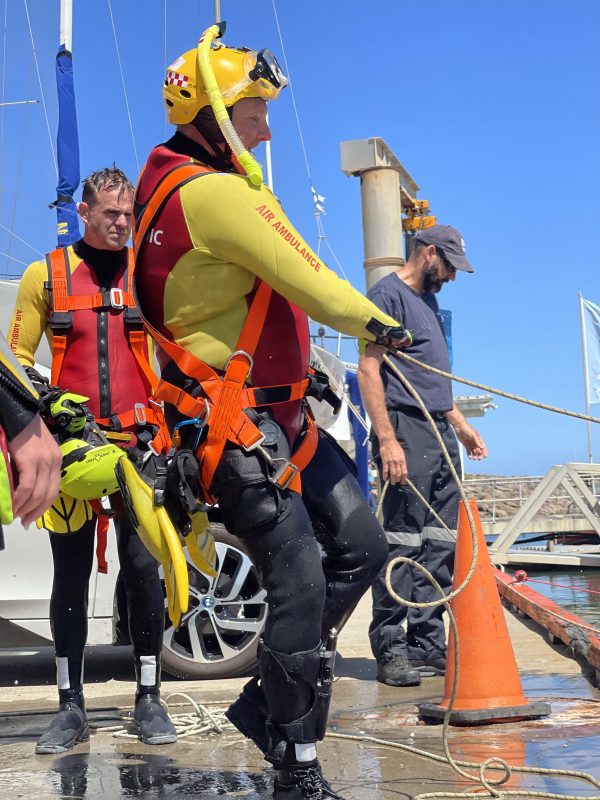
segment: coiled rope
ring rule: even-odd
[[[471,781],[479,783],[492,798],[519,797],[539,797],[563,800],[600,800],[600,796],[566,795],[535,790],[502,790],[498,788],[509,781],[513,772],[518,773],[565,777],[585,782],[600,789],[600,782],[588,773],[570,770],[558,770],[536,767],[518,767],[510,765],[502,758],[495,756],[481,763],[455,760],[450,753],[448,741],[448,729],[457,691],[459,668],[459,638],[455,619],[450,606],[446,607],[454,639],[454,673],[452,690],[443,722],[442,740],[445,756],[438,756],[411,746],[366,736],[356,736],[333,733],[327,735],[333,738],[352,739],[405,750],[427,758],[449,764],[458,774]],[[387,591],[399,604],[414,608],[433,607],[443,604],[447,604],[463,590],[471,579],[477,561],[478,543],[474,522],[464,488],[433,419],[411,383],[392,361],[388,355],[384,353],[383,360],[415,400],[430,425],[453,477],[456,482],[467,513],[473,545],[471,564],[463,582],[447,596],[431,573],[420,564],[409,558],[398,556],[391,561],[386,569],[385,580]],[[415,603],[399,596],[391,585],[392,570],[401,563],[410,563],[424,574],[440,595],[439,600],[425,603]],[[458,378],[446,372],[428,366],[404,353],[394,351],[393,354],[430,371],[508,398],[550,411],[600,423],[598,418],[591,417],[533,401],[474,382]],[[432,798],[445,798],[486,797],[480,791],[451,793],[447,792],[421,793],[414,800],[428,800]],[[448,532],[448,527],[412,483],[407,480],[409,486]],[[389,483],[389,479],[384,485],[378,508],[379,514]],[[489,770],[500,770],[503,774],[496,778],[488,777]],[[462,767],[478,769],[477,775],[468,772]]]

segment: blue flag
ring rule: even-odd
[[[61,44],[56,59],[56,75],[59,113],[57,141],[58,178],[56,206],[57,210],[57,243],[59,247],[64,247],[80,239],[77,208],[73,196],[79,184],[80,177],[79,148],[73,73],[72,54]]]
[[[589,395],[587,399],[589,404],[600,403],[600,306],[582,298],[587,357],[586,369],[587,371]]]

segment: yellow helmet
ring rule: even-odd
[[[115,493],[118,489],[118,483],[115,471],[116,464],[124,452],[113,444],[104,444],[96,445],[78,438],[68,438],[59,445],[63,457],[61,471],[60,490],[71,497],[83,500],[95,499]]]
[[[218,44],[210,49],[210,60],[213,72],[225,105],[229,107],[242,98],[251,97],[260,97],[268,101],[275,99],[288,82],[275,57],[269,50],[252,51],[242,48],[233,48]],[[163,89],[163,97],[166,105],[169,122],[176,125],[191,123],[201,109],[211,104],[203,82],[198,64],[198,52],[196,48],[185,53],[168,67]]]

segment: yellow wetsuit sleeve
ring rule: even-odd
[[[318,258],[290,223],[279,203],[267,187],[252,188],[243,176],[216,173],[186,184],[179,192],[189,232],[195,247],[200,250],[204,249],[225,262],[239,265],[263,280],[280,294],[297,305],[312,318],[345,334],[371,340],[375,337],[365,329],[367,324],[373,317],[385,325],[396,326],[398,322],[384,313],[346,281],[341,279]]]
[[[8,340],[10,347],[20,364],[33,367],[35,363],[35,354],[48,324],[48,311],[47,296],[44,284],[47,279],[47,268],[44,261],[37,261],[28,266],[22,277],[17,295],[14,311],[8,331]]]
[[[20,385],[22,389],[30,395],[32,401],[37,403],[38,398],[38,394],[13,353],[11,351],[4,337],[0,333],[0,368],[6,376],[13,380]]]

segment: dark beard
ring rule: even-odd
[[[423,289],[424,293],[430,293],[435,294],[440,291],[445,282],[444,280],[440,279],[436,262],[435,264],[428,265],[425,270],[423,276]]]

